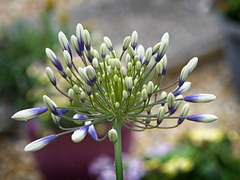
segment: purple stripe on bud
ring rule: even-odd
[[[210,114],[196,114],[192,115],[188,115],[187,118],[189,120],[197,122],[211,122],[217,120],[218,118],[217,116]]]
[[[179,86],[175,89],[171,92],[175,95],[173,96],[175,96],[179,95],[185,92],[190,89],[191,85],[191,82],[185,82],[179,89]]]
[[[163,55],[160,51],[157,53],[157,57],[155,59],[156,62],[158,62],[162,59]]]
[[[49,109],[46,107],[36,107],[38,108],[33,108],[22,110],[14,114],[11,118],[17,120],[26,120],[31,119],[47,111]]]
[[[41,149],[53,141],[57,138],[57,135],[54,134],[54,135],[47,136],[40,139],[34,141],[27,145],[24,149],[26,151],[31,152],[36,151]]]
[[[179,118],[177,123],[178,125],[182,124],[182,122],[186,119],[184,118]]]
[[[88,132],[89,135],[95,140],[99,139],[98,138],[94,125],[91,125],[89,124],[93,123],[90,121],[86,121],[85,124],[86,125],[90,125],[89,127]]]
[[[87,117],[89,116],[80,114],[76,114],[72,117],[75,119],[84,119],[89,118]]]
[[[69,43],[65,48],[64,50],[67,50],[69,53],[71,57],[72,60],[72,54],[71,49]]]
[[[82,35],[80,39],[78,39],[79,50],[82,52],[84,51],[84,41],[82,37]]]
[[[52,61],[52,63],[58,70],[63,71],[63,68],[58,58],[56,57],[54,60],[56,61]]]
[[[196,94],[192,95],[184,97],[184,100],[188,102],[199,103],[205,103],[213,101],[215,98],[216,100],[216,96],[212,94]]]

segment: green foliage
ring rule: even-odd
[[[56,43],[57,39],[53,34],[55,34],[51,26],[50,19],[50,12],[44,12],[41,17],[40,23],[34,27],[32,23],[27,22],[22,19],[21,20],[17,20],[11,25],[2,29],[0,37],[0,70],[1,74],[0,79],[1,84],[0,85],[0,100],[9,102],[15,106],[20,107],[28,107],[33,105],[34,101],[26,101],[26,94],[28,90],[35,87],[41,83],[34,78],[27,75],[27,70],[30,65],[35,61],[41,62],[45,63],[45,52],[44,50],[46,46],[51,46]]]
[[[213,3],[214,1],[214,6],[221,12],[226,16],[234,20],[239,21],[240,21],[240,0],[214,0]]]
[[[193,140],[190,136],[185,136],[170,152],[163,156],[150,158],[145,159],[145,163],[147,168],[147,172],[145,177],[142,179],[146,180],[150,179],[153,180],[157,179],[166,180],[183,180],[187,179],[196,180],[203,180],[207,179],[216,180],[235,180],[239,179],[240,169],[240,160],[233,156],[232,149],[232,142],[229,137],[229,136],[225,134],[218,139],[211,140],[209,141],[206,139],[198,141]],[[158,162],[157,165],[152,166],[153,161]]]

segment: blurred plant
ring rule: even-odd
[[[238,21],[240,21],[240,0],[211,0],[213,4],[214,9],[215,8],[221,13],[225,16],[231,19]]]
[[[235,157],[233,153],[232,146],[234,142],[238,136],[235,132],[230,132],[226,133],[218,129],[212,128],[199,128],[191,131],[185,134],[175,147],[163,156],[158,156],[147,158],[145,159],[146,175],[143,179],[145,180],[149,179],[153,180],[162,179],[166,180],[171,179],[175,180],[188,179],[196,180],[203,179],[220,180],[235,179],[239,179],[240,169],[240,160]]]
[[[185,65],[176,81],[167,87],[160,87],[166,74],[167,64],[167,58],[166,53],[169,43],[169,34],[165,33],[162,37],[161,41],[153,47],[149,47],[145,52],[143,45],[137,45],[138,41],[138,35],[135,30],[131,36],[127,36],[123,42],[122,51],[118,59],[111,41],[106,35],[98,51],[92,47],[90,33],[79,23],[76,28],[76,35],[71,36],[72,46],[82,61],[77,61],[73,53],[66,35],[61,30],[58,35],[59,42],[63,52],[64,66],[54,52],[50,49],[46,47],[46,55],[55,67],[68,87],[68,91],[61,89],[54,72],[50,67],[45,68],[47,75],[51,83],[62,96],[68,100],[69,105],[65,107],[58,107],[54,101],[45,95],[43,97],[44,107],[31,108],[20,111],[14,114],[12,118],[18,120],[27,120],[44,113],[49,110],[54,123],[64,132],[47,136],[32,142],[25,147],[25,151],[36,151],[44,147],[59,137],[68,133],[74,133],[71,135],[73,142],[77,143],[83,140],[88,132],[95,141],[101,141],[107,138],[114,144],[116,175],[117,179],[123,179],[122,155],[121,134],[121,126],[124,126],[130,130],[135,131],[142,131],[155,128],[162,129],[166,129],[178,127],[184,120],[188,120],[198,122],[211,122],[217,119],[216,115],[206,114],[202,114],[188,115],[189,109],[189,104],[187,103],[183,106],[181,112],[176,117],[175,115],[182,101],[196,103],[206,103],[214,100],[216,97],[211,94],[196,94],[185,97],[181,94],[190,88],[190,82],[186,82],[187,77],[195,68],[198,62],[198,58],[194,57]],[[106,123],[110,124],[109,130],[103,137],[99,138],[94,126],[100,123]],[[165,126],[163,121],[171,121],[172,125]],[[63,122],[72,122],[72,126],[64,126]],[[176,88],[167,94],[166,89]],[[157,112],[154,111],[155,108],[159,108]],[[79,67],[80,64],[85,67]]]
[[[1,31],[0,38],[0,70],[1,74],[0,79],[1,84],[0,85],[0,100],[2,101],[9,102],[16,107],[26,107],[33,106],[36,100],[32,98],[26,98],[28,91],[33,88],[38,87],[41,85],[46,85],[46,81],[42,81],[42,78],[37,78],[27,72],[30,65],[37,66],[41,66],[41,62],[45,65],[45,52],[42,50],[48,45],[52,46],[57,43],[57,38],[54,36],[56,32],[52,24],[51,19],[54,8],[54,1],[48,0],[45,7],[44,11],[40,14],[40,20],[36,26],[33,26],[33,23],[27,22],[26,20],[20,19],[14,21],[13,24],[8,27],[4,27]],[[65,22],[60,22],[62,27],[65,27]]]
[[[233,153],[232,146],[239,138],[237,132],[225,132],[215,128],[200,128],[198,129],[192,130],[183,135],[182,139],[179,140],[175,146],[166,143],[162,143],[149,147],[144,157],[139,158],[128,155],[124,155],[131,161],[127,161],[123,157],[124,171],[124,176],[126,180],[130,179],[134,176],[136,180],[180,180],[184,180],[188,179],[195,180],[203,179],[220,180],[235,180],[239,179],[240,169],[240,159],[236,158]],[[103,155],[92,162],[89,167],[89,171],[91,175],[95,175],[97,179],[106,180],[115,179],[113,164],[113,158]],[[137,162],[134,166],[131,165]]]

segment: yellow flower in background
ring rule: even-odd
[[[161,160],[158,158],[152,158],[148,160],[145,162],[145,169],[148,171],[154,170],[159,168],[160,166],[161,168]]]
[[[168,161],[163,164],[162,165],[160,169],[163,172],[171,176],[176,176],[178,172],[187,172],[191,171],[194,166],[194,163],[191,158],[187,157],[174,157],[172,158]]]
[[[196,143],[200,143],[205,141],[212,142],[218,142],[223,139],[224,135],[223,131],[219,130],[221,129],[215,128],[205,128],[201,127],[203,128],[199,128],[192,130],[188,133],[188,138],[189,136],[190,140]]]

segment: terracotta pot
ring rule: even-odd
[[[71,134],[67,134],[57,139],[52,143],[40,150],[34,153],[35,156],[38,163],[38,166],[47,180],[55,180],[53,179],[62,180],[82,180],[93,179],[88,174],[88,169],[89,163],[99,156],[101,154],[106,154],[109,156],[114,157],[114,148],[112,143],[107,139],[101,142],[94,141],[88,134],[82,142],[78,143],[73,143],[71,140]],[[129,147],[131,142],[131,131],[123,127],[122,130],[122,146],[123,152],[128,152]],[[37,127],[33,123],[29,123],[29,129],[30,139],[33,140],[37,139],[36,134]]]

